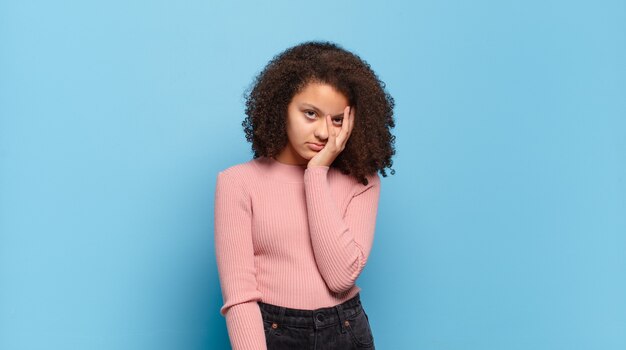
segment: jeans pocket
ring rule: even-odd
[[[270,336],[273,332],[274,330],[273,325],[274,323],[270,321],[266,320],[263,320],[263,326],[264,332],[266,336]]]
[[[351,337],[355,345],[362,347],[371,347],[374,342],[373,336],[369,322],[368,318],[363,308],[354,315],[346,319],[348,321],[347,326],[347,330]]]
[[[275,334],[274,322],[267,320],[263,319],[263,325],[266,343],[266,349],[270,349],[274,348]]]

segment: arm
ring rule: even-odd
[[[252,212],[249,197],[242,187],[233,179],[221,171],[217,177],[215,196],[215,235],[214,239],[218,271],[224,303],[220,310],[221,315],[225,316],[230,340],[233,350],[241,350],[248,349],[253,350],[266,349],[266,343],[261,313],[257,301],[261,299],[262,295],[257,289],[256,272],[254,262],[254,254],[251,233],[251,216]]]
[[[331,190],[327,180],[328,166],[313,166],[305,170],[305,187],[310,234],[316,262],[320,272],[327,285],[333,292],[340,293],[346,291],[352,287],[366,264],[373,242],[380,189],[380,179],[378,174],[368,179],[369,184],[352,196],[343,218],[331,194]]]

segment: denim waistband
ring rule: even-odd
[[[279,324],[283,324],[295,327],[314,328],[323,328],[341,323],[342,325],[346,319],[362,311],[362,306],[359,292],[354,297],[342,303],[332,307],[328,307],[312,310],[294,309],[266,303],[258,302],[263,319]]]

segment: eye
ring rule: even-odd
[[[314,117],[316,113],[315,112],[311,110],[308,110],[304,112],[306,116],[307,114],[308,116],[309,111],[311,113],[313,113]],[[315,119],[313,118],[311,118],[307,117],[307,118],[311,119]]]
[[[315,119],[315,118],[317,114],[315,111],[311,110],[308,110],[304,111],[305,116],[307,116],[307,119]],[[332,119],[334,124],[337,126],[341,126],[343,121],[343,118],[335,118],[333,119]],[[312,113],[313,117],[309,117],[310,114],[308,113]]]

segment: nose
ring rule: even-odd
[[[315,134],[318,139],[322,140],[326,140],[328,137],[328,128],[326,120],[328,116],[324,116],[324,118],[320,118],[321,122],[319,123],[318,124],[315,130]]]

